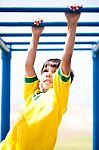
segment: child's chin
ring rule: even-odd
[[[42,87],[46,90],[48,90],[48,89],[53,87],[53,85],[48,83],[47,83]]]

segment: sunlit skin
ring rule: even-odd
[[[41,86],[44,92],[46,92],[48,89],[53,87],[53,77],[56,71],[56,67],[55,67],[48,66],[44,68],[43,71],[43,72],[41,76],[41,81],[40,79]]]

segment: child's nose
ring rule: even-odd
[[[52,77],[52,73],[50,72],[49,71],[46,75],[46,77]]]

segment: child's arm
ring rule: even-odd
[[[43,31],[44,27],[37,27],[37,25],[39,25],[42,21],[43,20],[39,20],[34,22],[36,25],[36,27],[32,27],[32,38],[29,49],[28,48],[28,53],[27,58],[25,64],[25,75],[28,76],[33,76],[37,73],[35,73],[34,64],[35,61],[37,48],[40,36],[41,32]]]
[[[73,52],[73,49],[75,41],[75,36],[77,23],[80,16],[80,13],[65,13],[66,18],[68,23],[67,32],[67,36],[66,38],[65,45],[62,58],[61,64],[61,68],[63,72],[63,73],[67,75],[70,71],[71,67],[71,60]],[[79,6],[71,6],[70,8],[74,11],[80,8]]]

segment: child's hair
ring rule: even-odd
[[[61,61],[60,59],[54,58],[55,59],[50,59],[46,61],[43,65],[42,69],[41,70],[41,75],[43,73],[43,69],[47,67],[47,66],[56,67],[56,70],[59,66]]]
[[[56,67],[56,69],[60,66],[61,60],[56,58],[52,58],[54,59],[50,59],[46,61],[43,65],[42,69],[41,70],[41,75],[43,72],[44,68],[48,67],[46,66]],[[71,83],[72,83],[74,76],[74,74],[72,70],[71,70],[70,74],[71,78]]]

